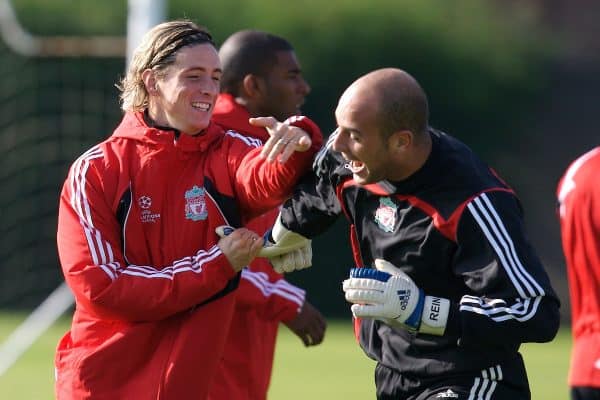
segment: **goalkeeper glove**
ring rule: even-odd
[[[312,252],[311,241],[305,237],[289,230],[285,228],[278,217],[272,229],[266,232],[263,239],[264,241],[263,248],[259,251],[258,256],[269,258],[276,272],[280,273],[289,272],[306,268],[312,266]],[[216,233],[221,237],[228,236],[235,228],[228,226],[221,226],[216,228]]]
[[[450,300],[443,298],[425,295],[412,280],[409,276],[389,262],[378,258],[375,262],[376,269],[364,268],[352,268],[350,272],[350,278],[342,282],[346,300],[352,303],[351,309],[354,316],[358,318],[373,318],[381,320],[391,325],[398,325],[411,331],[441,336],[444,332],[447,322],[450,306]]]
[[[308,245],[310,246],[311,241],[303,236],[287,229],[283,225],[279,216],[278,216],[272,229],[264,234],[264,246],[259,253],[259,256],[269,258],[288,253],[293,250],[299,249]]]
[[[274,256],[269,259],[275,271],[281,274],[310,267],[312,263],[312,248],[309,240],[303,247],[278,256]],[[260,251],[258,256],[261,256]]]

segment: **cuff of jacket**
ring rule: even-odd
[[[284,122],[302,129],[310,135],[312,143],[311,148],[312,152],[314,153],[319,150],[322,146],[323,142],[323,135],[318,125],[306,116],[292,116],[287,119]]]
[[[301,305],[294,302],[288,302],[285,308],[282,312],[280,318],[281,322],[286,323],[291,321],[297,317],[300,313],[306,301],[306,291],[300,288],[295,287],[301,294]],[[294,285],[289,284],[292,286]]]

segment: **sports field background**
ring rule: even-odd
[[[298,339],[285,328],[281,329],[276,356],[273,379],[269,395],[269,400],[307,400],[334,399],[353,400],[374,399],[374,387],[372,379],[374,363],[364,355],[356,344],[349,321],[330,320],[325,340],[321,346],[305,348]],[[0,400],[38,400],[53,399],[53,370],[52,361],[56,343],[68,328],[68,319],[62,319],[49,330],[34,345],[4,376],[0,377]],[[563,327],[553,342],[546,344],[527,344],[522,347],[532,388],[532,400],[563,400],[568,398],[566,378],[571,340],[569,328]],[[26,315],[0,313],[0,344]]]
[[[533,244],[539,251],[563,303],[562,313],[568,314],[567,289],[555,211],[556,182],[572,158],[597,144],[597,95],[600,90],[600,40],[596,18],[600,5],[589,1],[585,8],[568,0],[524,2],[462,0],[448,3],[435,0],[379,0],[376,8],[367,3],[345,0],[288,2],[284,8],[279,0],[169,0],[169,18],[189,17],[209,27],[219,43],[234,30],[252,27],[283,35],[294,43],[312,92],[303,110],[330,132],[333,127],[333,108],[341,91],[361,73],[384,66],[399,66],[415,74],[429,93],[433,124],[460,138],[479,151],[520,194]],[[77,155],[111,131],[120,115],[114,83],[123,71],[124,59],[96,59],[26,58],[13,54],[0,42],[0,111],[1,195],[0,246],[1,265],[0,302],[2,309],[27,309],[38,305],[63,279],[56,264],[56,200],[68,165]],[[373,362],[364,356],[354,340],[348,319],[343,322],[331,322],[324,345],[307,349],[284,328],[280,337],[270,399],[373,399]],[[125,32],[126,1],[12,0],[22,24],[35,35],[120,35]],[[64,319],[45,334],[6,375],[0,377],[0,400],[25,400],[52,399],[53,355],[58,338],[66,331],[68,322]],[[338,285],[337,296],[331,296],[331,282],[340,282],[352,260],[346,251],[346,226],[341,224],[315,245],[315,265],[339,265],[341,269],[323,267],[320,273],[298,271],[290,279],[304,288],[325,315],[347,316],[347,307]],[[567,326],[553,343],[524,345],[523,350],[527,363],[534,399],[551,400],[568,399],[566,383],[570,338]],[[26,315],[0,311],[0,343]]]

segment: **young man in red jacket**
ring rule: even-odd
[[[600,147],[596,147],[577,158],[567,169],[559,183],[557,192],[563,249],[567,266],[572,316],[572,328],[573,344],[568,382],[571,389],[571,400],[587,400],[600,399],[600,185],[598,185],[598,174],[600,170]]]
[[[262,238],[251,230],[240,228],[221,240],[214,230],[222,225],[243,226],[247,221],[275,207],[290,194],[293,185],[309,166],[322,138],[318,128],[307,119],[298,118],[291,124],[278,122],[271,118],[258,119],[256,123],[266,127],[272,135],[262,150],[254,140],[236,132],[227,132],[211,121],[222,72],[218,54],[210,34],[190,21],[171,21],[156,26],[145,35],[121,84],[124,118],[111,137],[87,151],[73,163],[61,193],[57,236],[60,261],[65,278],[77,300],[71,328],[58,345],[55,361],[56,373],[56,398],[61,399],[107,399],[166,400],[205,399],[222,355],[235,303],[235,292],[242,268],[254,259],[262,247]]]
[[[236,307],[223,358],[209,396],[210,400],[266,400],[271,374],[278,326],[281,321],[298,336],[306,346],[318,345],[322,341],[326,326],[325,318],[306,300],[305,291],[287,282],[265,258],[257,258],[242,273],[236,300]],[[286,39],[264,32],[247,30],[234,33],[222,45],[219,52],[223,68],[221,92],[217,100],[213,120],[226,128],[254,137],[264,142],[270,137],[263,127],[251,125],[248,118],[260,116],[272,116],[281,121],[300,113],[300,107],[311,89],[304,79],[293,48]],[[275,208],[270,212],[253,220],[246,227],[261,234],[272,227],[279,210]]]

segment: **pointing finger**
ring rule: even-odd
[[[256,118],[251,118],[249,119],[249,123],[254,126],[265,127],[263,128],[271,129],[275,129],[276,126],[278,122],[274,117],[254,117]]]

